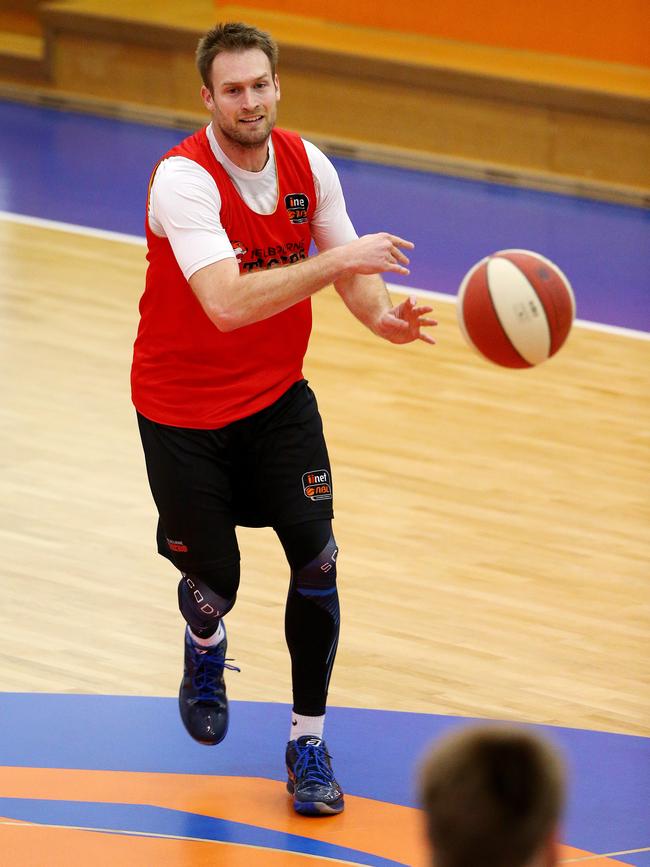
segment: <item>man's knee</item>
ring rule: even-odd
[[[310,599],[320,607],[329,610],[334,601],[338,606],[336,581],[337,577],[337,563],[338,549],[334,537],[331,533],[329,539],[319,554],[312,560],[300,568],[292,572],[292,589],[302,596]]]
[[[185,620],[196,635],[209,634],[215,630],[220,619],[231,610],[235,603],[239,580],[239,563],[228,567],[220,567],[195,573],[183,573],[178,586],[178,594],[179,608]]]

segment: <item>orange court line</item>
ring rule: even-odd
[[[207,841],[184,840],[115,834],[65,828],[33,825],[22,828],[16,825],[7,826],[0,824],[0,851],[12,867],[33,867],[38,863],[47,863],[48,867],[79,867],[91,864],[95,867],[114,867],[118,861],[123,865],[155,865],[159,867],[212,867],[217,863],[221,867],[320,867],[331,867],[342,862],[294,853]]]
[[[283,783],[267,779],[178,774],[0,767],[0,795],[7,797],[30,798],[136,804],[145,804],[199,814],[284,832],[413,864],[421,863],[425,849],[420,810],[354,796],[346,795],[346,811],[338,817],[317,821],[298,816],[293,809]]]
[[[49,769],[0,766],[0,796],[9,797],[149,805],[189,812],[288,833],[366,852],[418,867],[430,864],[420,810],[346,794],[346,811],[339,816],[315,821],[295,814],[282,782],[265,779],[202,775],[65,769]],[[560,851],[563,859],[586,857],[593,853],[563,844]],[[600,857],[586,862],[591,867],[628,866],[611,858]],[[239,867],[239,861],[224,861],[224,867]],[[0,824],[2,837],[13,827]],[[191,842],[204,847],[211,844],[194,841],[178,841],[183,844]],[[152,863],[174,865],[176,861],[157,861]],[[237,847],[245,852],[257,851],[246,847]],[[27,837],[23,828],[12,828]],[[128,836],[127,842],[144,839]],[[102,840],[115,835],[100,834]],[[205,863],[193,860],[192,865]],[[269,867],[277,862],[268,861]],[[167,844],[169,840],[157,841]]]

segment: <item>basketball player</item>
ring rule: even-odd
[[[212,122],[166,154],[153,172],[147,210],[148,268],[132,368],[132,390],[152,493],[159,513],[157,549],[180,570],[179,606],[186,623],[184,672],[179,697],[181,718],[190,735],[203,744],[218,744],[227,733],[228,709],[223,672],[227,668],[224,617],[234,606],[241,574],[235,526],[273,526],[284,549],[291,572],[284,624],[292,665],[293,711],[287,748],[288,788],[297,811],[306,815],[340,813],[344,795],[334,776],[323,733],[326,698],[338,641],[337,548],[332,531],[332,475],[316,400],[301,372],[311,327],[311,296],[333,282],[345,306],[375,334],[393,343],[435,342],[423,329],[436,324],[413,298],[393,307],[380,273],[408,274],[406,253],[414,244],[386,232],[358,238],[348,216],[337,174],[328,159],[312,144],[275,126],[280,87],[276,69],[278,48],[269,35],[243,24],[229,23],[215,27],[200,40],[196,60],[203,82],[201,96]],[[312,238],[319,254],[307,256]]]
[[[553,749],[541,738],[525,730],[498,726],[471,726],[449,736],[436,745],[422,766],[420,789],[433,856],[432,867],[555,867],[558,863],[558,824],[563,804],[564,774],[560,760]]]

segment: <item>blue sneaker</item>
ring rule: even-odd
[[[288,742],[286,750],[286,762],[288,774],[287,791],[295,797],[293,803],[295,811],[304,815],[324,815],[337,814],[343,811],[344,807],[343,791],[334,777],[331,764],[331,757],[328,753],[325,742],[318,737],[307,735]]]
[[[186,627],[185,636],[184,674],[179,691],[179,705],[181,718],[187,731],[196,741],[208,745],[215,745],[223,740],[228,730],[228,704],[223,673],[225,668],[237,671],[241,670],[226,660],[227,642],[225,635],[221,642],[213,647],[203,648],[195,644]]]

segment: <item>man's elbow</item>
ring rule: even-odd
[[[241,320],[241,304],[237,302],[237,291],[226,291],[222,286],[221,291],[208,293],[206,292],[200,300],[205,313],[218,330],[225,333],[233,331],[245,324]]]
[[[226,333],[233,331],[239,328],[244,324],[237,315],[235,311],[226,307],[212,305],[205,311],[211,321],[219,331]]]
[[[245,324],[242,320],[241,313],[242,308],[239,287],[240,276],[234,265],[235,273],[232,272],[232,264],[235,260],[228,259],[205,267],[189,278],[189,283],[203,310],[214,326],[221,332],[229,332],[235,330]]]

